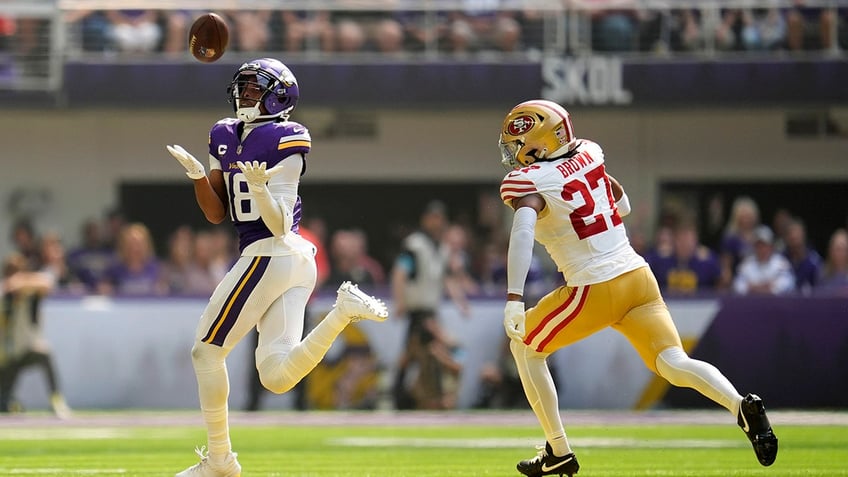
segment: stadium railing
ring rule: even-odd
[[[785,37],[789,28],[787,12],[797,7],[797,0],[547,0],[503,1],[496,11],[462,9],[452,0],[140,0],[10,0],[0,3],[0,90],[60,90],[63,66],[67,61],[102,62],[193,61],[186,51],[170,55],[158,48],[145,54],[123,52],[108,43],[109,32],[104,32],[104,44],[91,45],[80,18],[82,12],[127,9],[155,10],[160,13],[159,26],[164,30],[168,13],[185,12],[190,15],[205,11],[266,11],[274,14],[281,11],[328,12],[336,17],[346,16],[365,23],[365,34],[376,34],[375,22],[386,18],[401,22],[401,12],[416,16],[423,26],[462,30],[456,22],[459,17],[474,30],[479,20],[491,30],[494,18],[506,18],[507,31],[514,26],[520,29],[520,38],[509,46],[496,44],[477,31],[472,47],[458,52],[447,37],[437,38],[387,54],[367,45],[352,53],[322,49],[318,42],[308,42],[298,51],[285,51],[288,58],[316,61],[421,61],[453,59],[464,62],[510,60],[540,61],[544,56],[604,53],[673,61],[675,57],[730,61],[766,55],[802,58],[824,55],[839,56],[848,46],[848,0],[806,0],[803,4],[806,23],[805,36],[827,35],[826,46],[811,40],[799,52],[787,49]],[[231,57],[283,51],[279,20],[270,20],[270,40],[259,50],[244,51],[233,43]],[[748,46],[757,33],[778,35],[771,43]],[[721,29],[731,31],[733,42],[715,34]],[[767,18],[771,10],[778,16]]]

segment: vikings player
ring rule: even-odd
[[[623,334],[638,352],[647,367],[676,386],[693,388],[730,411],[750,440],[759,462],[765,466],[773,464],[779,447],[760,398],[752,394],[742,397],[722,373],[710,364],[690,358],[683,349],[680,337],[658,288],[657,281],[644,260],[631,247],[621,218],[630,212],[629,201],[620,184],[606,172],[603,152],[595,142],[575,138],[569,113],[557,103],[533,99],[515,106],[505,118],[499,140],[503,164],[509,171],[499,188],[503,201],[515,211],[508,249],[508,284],[504,324],[525,394],[543,429],[547,441],[536,457],[518,462],[517,469],[526,476],[575,474],[580,467],[566,436],[560,415],[557,394],[546,360],[551,353],[609,326]],[[535,239],[544,245],[568,283],[544,296],[536,306],[524,311],[523,294]]]
[[[200,462],[179,473],[176,477],[238,477],[242,471],[230,443],[227,404],[229,385],[225,359],[235,345],[255,326],[260,334],[254,356],[261,381],[271,392],[283,393],[291,389],[318,364],[340,332],[351,322],[363,319],[384,321],[389,313],[382,302],[360,291],[356,285],[345,281],[338,290],[336,303],[328,315],[301,341],[306,303],[316,282],[315,246],[297,233],[302,208],[298,192],[299,179],[306,169],[305,158],[311,147],[310,135],[305,127],[288,119],[299,98],[299,89],[293,73],[279,60],[264,58],[243,63],[235,75],[227,91],[237,117],[219,120],[211,129],[209,140],[209,176],[201,163],[179,145],[167,146],[167,150],[180,162],[193,182],[198,205],[211,223],[219,223],[229,216],[239,235],[240,257],[213,293],[200,319],[191,356],[198,384],[201,411],[207,427],[208,453],[198,450]]]

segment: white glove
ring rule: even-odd
[[[237,161],[237,165],[243,173],[250,189],[256,191],[263,189],[271,177],[283,170],[280,164],[270,169],[266,169],[267,165],[266,162],[250,161],[247,162]]]
[[[526,317],[525,312],[525,306],[523,302],[519,301],[507,301],[504,311],[504,325],[506,333],[510,339],[520,342],[523,340],[525,332],[525,321]]]
[[[201,179],[206,177],[205,168],[196,158],[182,147],[178,145],[166,146],[166,148],[171,155],[179,161],[182,166],[186,169],[187,176],[192,179]]]

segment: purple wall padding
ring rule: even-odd
[[[716,317],[691,354],[695,358],[712,363],[725,374],[743,395],[750,392],[761,396],[768,408],[848,408],[848,297],[801,298],[797,297],[726,297]],[[673,407],[710,407],[715,405],[691,389],[672,388],[665,397],[664,404]]]

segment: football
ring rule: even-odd
[[[189,31],[189,49],[194,58],[201,62],[210,63],[215,61],[222,57],[228,45],[229,37],[229,28],[225,20],[217,14],[209,12],[202,15],[193,22]]]

